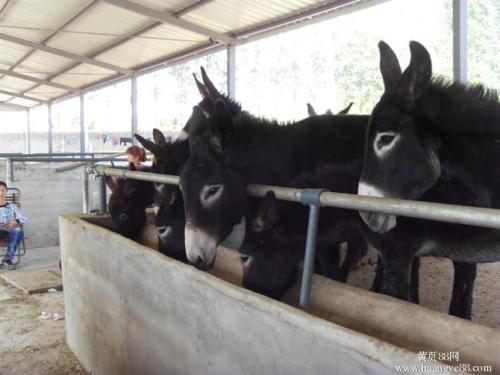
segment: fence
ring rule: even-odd
[[[267,191],[273,190],[277,199],[301,203],[310,207],[309,214],[305,254],[300,297],[300,306],[305,309],[309,304],[311,283],[315,254],[315,243],[317,231],[320,206],[334,207],[355,210],[370,211],[422,219],[500,229],[500,209],[474,207],[388,198],[381,198],[331,192],[319,189],[299,189],[265,185],[250,184],[247,188],[247,193],[252,196],[259,197],[264,197]],[[101,176],[108,175],[161,183],[178,185],[179,177],[175,176],[123,170],[98,165],[85,173],[94,173]],[[106,212],[105,186],[101,190],[101,212]]]

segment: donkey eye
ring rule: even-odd
[[[210,186],[206,186],[202,189],[200,197],[202,204],[206,207],[210,206],[211,205],[216,201],[219,199],[223,190],[223,185],[208,185]]]
[[[220,190],[221,186],[220,185],[217,185],[210,187],[208,191],[207,192],[206,197],[208,198],[214,195]]]
[[[390,145],[388,144],[392,143],[395,138],[395,135],[391,134],[386,134],[379,137],[377,144],[377,145],[379,148],[385,146]]]
[[[377,134],[377,135],[374,142],[374,147],[375,151],[379,157],[381,157],[385,155],[394,145],[399,136],[397,133],[391,132],[385,132]]]

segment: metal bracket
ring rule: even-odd
[[[303,189],[300,195],[300,200],[302,204],[307,205],[315,205],[320,206],[320,194],[329,190],[325,189]]]

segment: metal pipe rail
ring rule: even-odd
[[[324,207],[333,207],[364,211],[370,211],[430,220],[500,229],[500,209],[455,205],[390,198],[380,198],[324,191],[319,196],[320,205]],[[179,176],[155,174],[148,172],[140,172],[111,168],[97,165],[95,169],[97,174],[101,174],[170,184],[179,184]],[[267,191],[273,190],[278,199],[301,203],[300,196],[304,189],[299,189],[267,185],[250,184],[247,188],[247,193],[252,196],[259,197],[264,197]]]
[[[301,203],[310,207],[301,287],[299,306],[305,310],[309,305],[311,284],[315,252],[315,245],[318,225],[319,207],[323,206],[365,211],[371,211],[422,219],[500,229],[500,209],[485,208],[416,201],[390,198],[381,198],[331,192],[326,190],[310,189],[299,189],[275,186],[251,184],[247,186],[247,195],[263,198],[270,189],[274,192],[277,199]],[[97,165],[93,167],[93,171],[98,175],[102,176],[106,175],[136,179],[147,181],[179,185],[179,177],[175,176],[125,170],[120,170]],[[105,196],[105,188],[101,188],[101,199]]]

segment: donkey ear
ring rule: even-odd
[[[153,139],[155,143],[159,146],[165,146],[167,143],[166,139],[164,135],[159,129],[155,128],[153,130]]]
[[[401,77],[401,70],[399,62],[396,55],[389,45],[383,41],[380,41],[378,44],[380,55],[380,69],[382,76],[384,84],[385,92],[388,92],[395,88]]]
[[[208,127],[207,120],[202,110],[199,106],[194,106],[192,114],[188,121],[187,127],[189,128],[189,134],[188,141],[190,154],[194,154],[202,146],[200,145],[204,143],[203,138],[205,132]]]
[[[266,230],[272,227],[278,222],[279,216],[277,205],[277,201],[274,192],[268,191],[265,196],[260,205],[252,221],[252,229],[256,232],[261,232]]]
[[[210,97],[209,93],[207,89],[198,79],[195,73],[193,73],[193,76],[199,92],[203,99],[204,98],[208,98]]]
[[[315,116],[316,114],[316,112],[313,106],[309,103],[307,103],[307,108],[309,117],[310,116]]]
[[[233,121],[223,100],[217,100],[215,106],[214,112],[210,119],[209,128],[209,139],[210,145],[213,151],[218,154],[224,153],[227,149],[231,141],[234,130]]]
[[[353,104],[353,102],[351,102],[347,107],[338,112],[339,115],[343,115],[348,114],[348,113],[351,108]],[[328,114],[328,111],[330,111],[329,115],[330,114],[333,114],[330,112],[332,111],[328,110],[327,113]]]
[[[405,99],[409,102],[412,102],[420,96],[427,86],[432,76],[432,65],[430,55],[423,45],[415,41],[411,41],[410,44],[411,57],[409,66],[405,70],[397,87],[397,94]]]
[[[201,67],[201,71],[203,83],[210,97],[215,100],[216,99],[222,96],[221,95],[221,94],[216,88],[206,73],[204,67]]]
[[[134,136],[144,148],[148,150],[156,156],[160,154],[161,150],[159,146],[153,142],[144,138],[138,134],[134,134]]]

